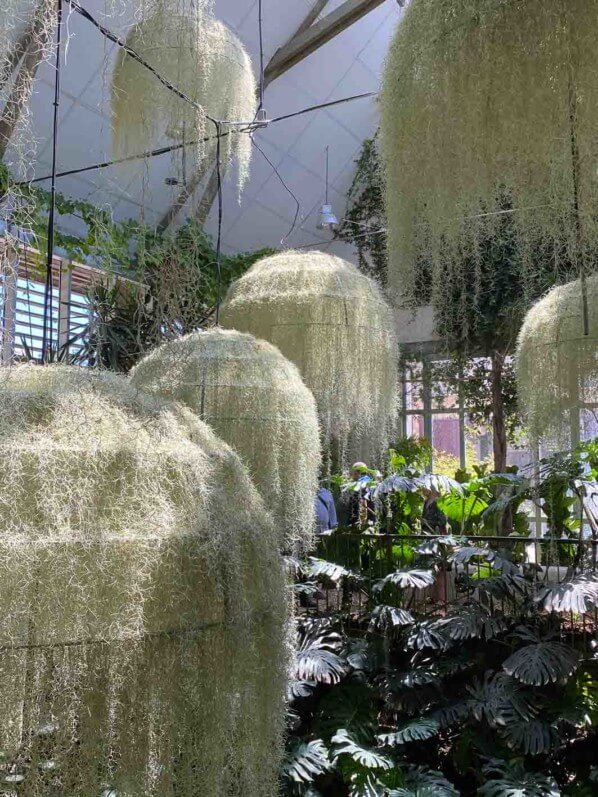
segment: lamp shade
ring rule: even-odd
[[[221,139],[223,160],[236,154],[242,182],[246,176],[251,152],[251,142],[247,134],[239,134],[237,128],[227,129],[226,122],[251,121],[256,114],[256,85],[250,58],[238,38],[225,26],[206,11],[204,1],[177,3],[172,0],[155,3],[152,12],[129,32],[126,43],[163,77],[197,105],[192,105],[160,83],[155,76],[124,51],[120,51],[112,79],[112,100],[114,143],[116,152],[123,157],[168,140],[194,142],[215,134],[215,127],[206,128],[207,115],[224,122],[222,129],[230,134]],[[196,144],[199,159],[214,153],[214,142]]]
[[[275,519],[281,548],[309,548],[314,524],[314,504],[320,460],[318,417],[313,396],[302,380],[297,368],[273,346],[248,334],[216,328],[205,332],[197,332],[160,346],[137,365],[130,376],[134,385],[184,402],[239,454]]]
[[[587,335],[584,328],[582,287],[580,279],[554,288],[530,309],[520,331],[516,356],[516,367],[519,401],[530,431],[535,438],[553,438],[559,445],[570,446],[572,425],[579,429],[583,404],[598,404],[598,276],[591,276],[586,281],[588,317]]]
[[[321,252],[286,251],[259,261],[231,286],[221,309],[221,319],[224,326],[251,333],[271,342],[290,360],[297,365],[305,383],[313,392],[318,409],[324,450],[334,464],[346,463],[347,458],[377,460],[386,443],[395,416],[398,349],[394,332],[393,315],[377,284],[344,259]]]
[[[130,797],[253,794],[275,795],[284,679],[284,583],[270,519],[239,458],[188,410],[138,392],[125,378],[64,366],[0,368],[0,679],[2,784],[16,783],[26,797],[53,794],[100,795],[105,788]]]

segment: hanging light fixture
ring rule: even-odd
[[[326,161],[325,184],[325,202],[322,206],[320,212],[320,218],[317,227],[318,229],[336,231],[339,225],[338,219],[333,212],[332,206],[328,200],[328,184],[329,162],[329,148],[327,145],[326,150]]]

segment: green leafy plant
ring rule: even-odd
[[[363,795],[377,797],[455,795],[487,797],[583,797],[592,793],[598,710],[598,666],[586,627],[598,605],[598,580],[592,571],[582,572],[583,556],[562,583],[550,583],[547,568],[528,561],[519,537],[485,538],[454,533],[442,536],[421,535],[417,516],[404,508],[399,533],[387,533],[389,498],[393,507],[431,485],[441,489],[447,508],[465,503],[465,519],[455,521],[456,528],[481,533],[492,514],[511,504],[517,516],[522,500],[544,501],[545,482],[566,471],[567,478],[558,483],[563,491],[595,488],[596,442],[543,461],[537,483],[520,474],[477,474],[469,481],[459,482],[424,473],[399,452],[414,446],[408,442],[391,451],[387,478],[364,480],[372,494],[380,497],[381,522],[365,531],[338,532],[322,539],[317,555],[298,565],[304,579],[339,597],[329,605],[327,618],[299,618],[299,656],[314,650],[317,665],[299,670],[291,691],[289,753],[313,741],[325,747],[328,765],[304,782],[284,786],[286,794],[332,797]],[[333,666],[320,666],[321,650],[335,654]],[[452,595],[440,594],[439,587],[453,582]],[[492,492],[499,486],[505,491],[497,500]],[[480,501],[480,513],[471,506]]]

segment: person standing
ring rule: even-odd
[[[316,495],[315,503],[316,523],[316,534],[319,535],[332,531],[338,527],[337,513],[333,496],[329,489],[321,485]]]

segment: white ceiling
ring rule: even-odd
[[[352,181],[356,157],[364,138],[372,135],[377,125],[377,109],[374,97],[307,114],[274,125],[256,133],[256,140],[300,203],[301,213],[296,229],[286,240],[286,246],[330,245],[330,250],[351,257],[350,248],[316,229],[318,211],[325,194],[324,171],[326,145],[330,148],[330,200],[337,216],[342,217],[346,204],[346,193]],[[378,89],[383,61],[401,12],[396,0],[388,0],[267,87],[264,104],[270,118],[329,101]],[[75,13],[68,17],[68,47],[62,77],[58,158],[60,171],[111,159],[110,107],[110,75],[116,47],[108,42],[88,22]],[[296,206],[269,163],[254,149],[250,179],[239,202],[234,174],[228,177],[224,191],[223,250],[230,253],[278,245],[291,228]],[[64,194],[111,206],[117,218],[144,216],[149,223],[159,220],[180,189],[168,187],[164,181],[175,169],[169,154],[129,167],[117,166],[75,177],[61,178],[59,188]],[[38,142],[35,175],[47,174],[50,170],[53,69],[49,63],[41,65],[30,105],[32,125]],[[313,4],[313,0],[263,0],[265,62],[290,38]],[[258,0],[215,0],[215,14],[236,32],[249,51],[256,68],[258,61]],[[132,21],[129,15],[105,15],[107,0],[81,0],[82,4],[116,33],[125,34]],[[214,210],[207,222],[208,232],[215,234],[216,222]],[[324,14],[341,4],[342,0],[330,0]]]

